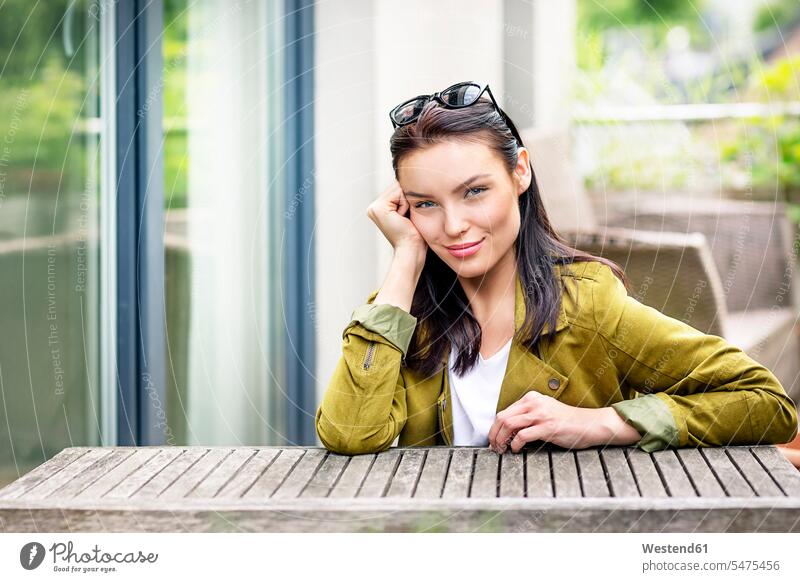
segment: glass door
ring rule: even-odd
[[[104,4],[95,1],[53,0],[46,2],[8,0],[0,4],[0,320],[4,337],[0,343],[0,485],[9,482],[69,446],[100,445],[102,432],[111,428],[100,419],[104,401],[100,388],[100,236],[107,122],[101,91],[107,82],[100,58],[101,28],[108,26]]]

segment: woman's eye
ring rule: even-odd
[[[475,188],[470,188],[467,190],[467,194],[473,193],[473,195],[477,195],[486,190],[488,189],[485,187],[473,187]]]
[[[472,188],[468,188],[465,193],[465,196],[469,196],[473,197],[479,194],[488,189],[487,187],[474,187]],[[415,204],[413,208],[429,208],[429,206],[422,206],[428,204],[434,204],[433,202],[427,201],[423,201]]]

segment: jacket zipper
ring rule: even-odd
[[[363,369],[368,370],[372,362],[375,350],[376,342],[370,341],[368,346],[363,365]]]
[[[444,413],[446,406],[446,402],[447,398],[444,396],[439,407],[439,422],[443,437],[443,439],[448,446],[450,446],[450,444],[446,429],[444,423]]]

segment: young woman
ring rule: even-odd
[[[368,214],[394,248],[393,261],[382,286],[355,310],[343,334],[342,355],[316,414],[316,429],[323,444],[333,452],[352,455],[386,450],[399,435],[399,446],[470,445],[517,453],[529,442],[547,442],[570,449],[606,445],[635,445],[648,451],[671,447],[790,442],[797,431],[797,409],[773,374],[719,336],[706,335],[627,296],[627,280],[616,263],[569,248],[549,224],[526,149],[512,121],[498,106],[488,86],[467,81],[432,95],[413,98],[392,109],[391,151],[396,182],[368,207]]]

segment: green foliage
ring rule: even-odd
[[[602,69],[605,61],[605,50],[604,41],[602,33],[594,30],[587,29],[582,31],[578,40],[578,47],[576,53],[577,65],[579,69],[586,71],[598,71]]]
[[[789,218],[793,223],[800,224],[800,204],[794,203],[789,203],[786,207],[786,213]]]
[[[164,160],[165,192],[165,209],[185,208],[188,202],[187,198],[188,190],[188,148],[186,132],[170,131],[165,134]]]
[[[28,0],[7,0],[0,3],[0,59],[3,81],[25,82],[30,79],[42,61],[58,60],[62,69],[66,68],[66,59],[62,46],[63,23],[69,0],[47,0],[47,2],[32,2]]]
[[[3,165],[5,195],[28,192],[53,196],[67,188],[84,190],[89,163],[97,164],[100,160],[90,158],[97,151],[90,148],[100,138],[87,123],[98,115],[99,76],[94,63],[96,55],[88,54],[87,35],[97,35],[97,20],[91,14],[89,1],[50,0],[46,3],[32,3],[27,0],[7,0],[0,4],[0,62],[4,63],[0,84],[0,140],[12,133]],[[163,40],[164,72],[163,84],[164,114],[176,127],[166,126],[164,138],[165,206],[173,208],[186,206],[188,161],[185,129],[187,0],[165,0],[165,34]],[[75,54],[66,54],[65,34],[70,35]],[[72,11],[69,16],[67,9],[71,3]]]
[[[593,128],[598,135],[585,140],[591,144],[591,158],[595,165],[585,178],[586,186],[591,190],[600,191],[604,190],[621,191],[631,190],[646,191],[657,191],[683,189],[691,186],[702,163],[703,154],[689,131],[675,124],[648,125]]]
[[[90,54],[87,38],[97,34],[97,21],[87,13],[87,3],[61,0],[44,3],[32,3],[25,0],[8,0],[0,5],[0,60],[3,64],[0,79],[0,132],[4,137],[4,191],[6,195],[31,192],[35,194],[55,196],[66,190],[84,190],[89,163],[97,163],[87,157],[99,138],[88,123],[97,114],[97,74],[94,54]]]
[[[699,13],[702,7],[689,1],[645,2],[626,0],[599,2],[579,0],[578,71],[575,97],[577,102],[586,105],[597,103],[725,103],[748,102],[777,103],[800,102],[800,57],[789,57],[766,67],[755,52],[750,58],[727,61],[725,68],[680,86],[673,84],[663,65],[667,53],[666,38],[669,28],[680,25],[707,44],[710,36]],[[607,132],[588,159],[596,160],[586,176],[587,186],[613,190],[682,188],[691,187],[694,179],[704,171],[709,174],[721,171],[724,186],[734,189],[782,190],[788,199],[795,190],[800,194],[800,119],[787,115],[690,125],[666,138],[646,135],[629,125]],[[614,67],[607,67],[607,45],[615,37],[631,35],[651,66],[644,68],[631,68],[619,63]],[[762,9],[756,27],[762,29],[786,24],[796,19],[800,10],[797,0],[779,0]],[[689,160],[700,160],[700,172],[686,172]],[[699,46],[693,37],[691,43],[695,49]],[[615,57],[624,60],[625,53]]]
[[[85,102],[87,88],[82,74],[73,70],[64,70],[62,60],[50,57],[39,69],[39,74],[35,80],[25,84],[0,78],[0,107],[7,125],[3,130],[9,140],[7,158],[7,192],[43,191],[55,194],[60,187],[72,186],[83,190],[81,183],[86,171],[86,146],[89,140],[98,139],[87,132]]]
[[[795,56],[782,59],[767,68],[757,68],[748,82],[755,98],[765,102],[774,101],[792,101],[800,99],[800,92],[798,74],[800,70],[800,56]]]
[[[621,26],[625,26],[649,24],[660,26],[670,23],[692,21],[697,18],[697,14],[703,3],[696,0],[607,0],[600,1],[594,0],[579,0],[577,5],[579,25],[582,29],[606,29]]]
[[[188,170],[190,161],[188,157],[188,142],[186,132],[186,91],[187,77],[186,72],[188,11],[186,0],[164,0],[164,34],[162,42],[162,52],[164,64],[163,81],[163,108],[165,120],[164,133],[164,153],[165,209],[185,208],[188,204]]]
[[[578,0],[577,11],[578,34],[576,41],[576,55],[578,66],[583,71],[600,71],[606,62],[605,35],[610,31],[621,31],[625,34],[635,37],[637,42],[649,53],[659,53],[665,50],[666,33],[674,26],[682,26],[688,30],[693,43],[703,43],[706,35],[698,15],[704,4],[704,0],[605,0],[601,2],[596,0]]]
[[[747,187],[780,190],[788,200],[794,190],[800,189],[800,118],[784,115],[774,115],[762,118],[752,118],[741,120],[732,138],[723,142],[720,148],[720,157],[723,163],[724,175],[728,177],[744,176]],[[800,95],[798,88],[798,73],[800,69],[800,57],[790,57],[781,60],[768,67],[756,70],[748,81],[750,99],[777,104],[799,101]]]
[[[781,28],[795,21],[800,15],[800,4],[795,0],[774,0],[763,4],[759,9],[754,20],[753,30],[757,32],[765,31],[774,28]]]

